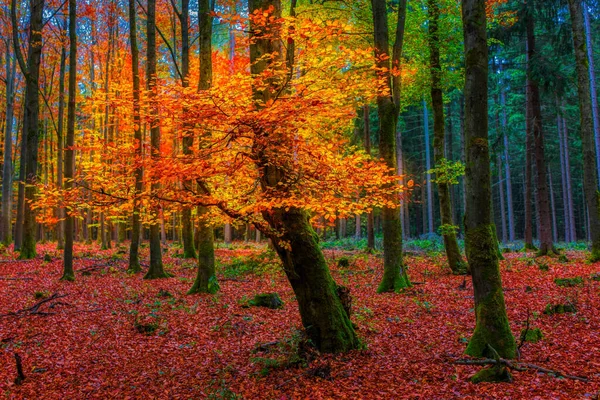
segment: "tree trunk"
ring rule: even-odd
[[[432,170],[430,148],[429,125],[429,116],[427,104],[425,100],[423,100],[423,111],[424,133],[425,161],[426,172],[425,173],[426,179],[427,201],[427,233],[431,234],[434,233],[434,225],[433,202],[433,190],[432,186],[431,175],[428,171]]]
[[[136,159],[134,197],[143,191],[142,149],[142,138],[140,108],[140,87],[139,64],[139,51],[137,41],[137,34],[136,11],[135,0],[128,0],[128,11],[130,30],[130,45],[132,60],[133,98],[134,141],[136,142],[135,155]],[[132,224],[128,271],[133,273],[137,273],[141,271],[139,256],[139,250],[141,226],[140,217],[140,205],[137,196],[134,200],[132,215]]]
[[[526,84],[526,145],[525,168],[524,206],[524,246],[526,250],[537,250],[533,243],[533,226],[532,203],[532,160],[533,142],[532,123],[530,97],[530,86]]]
[[[531,77],[531,70],[529,70],[527,79],[529,88],[529,95],[528,102],[531,108],[532,128],[534,143],[534,154],[536,169],[537,198],[536,205],[538,217],[537,225],[540,233],[539,237],[540,245],[537,255],[544,255],[553,253],[552,231],[549,198],[544,150],[544,132],[543,134],[540,94],[538,85]],[[529,13],[526,18],[527,30],[527,48],[528,68],[531,68],[531,63],[536,54],[534,30],[534,25],[533,14]]]
[[[12,175],[12,134],[13,130],[16,70],[16,57],[11,57],[10,44],[10,39],[7,39],[6,60],[6,94],[5,125],[4,148],[3,160],[2,183],[2,200],[0,226],[0,240],[5,245],[9,245],[12,240],[12,226],[11,228],[12,216],[12,186],[13,182]]]
[[[376,64],[380,71],[380,78],[384,79],[389,94],[379,94],[377,99],[379,122],[379,147],[380,155],[390,169],[396,169],[396,129],[399,112],[399,82],[394,82],[397,86],[393,86],[390,70],[391,66],[399,66],[402,47],[406,9],[406,2],[401,2],[398,9],[398,22],[392,64],[390,66],[389,55],[389,35],[386,0],[372,0],[374,31],[374,41]],[[383,277],[378,288],[378,293],[396,291],[411,286],[403,261],[402,246],[402,228],[398,210],[385,206],[382,210],[384,263]]]
[[[489,346],[493,347],[502,358],[514,358],[516,354],[516,344],[510,328],[506,311],[498,261],[497,244],[494,233],[495,228],[491,218],[491,195],[490,160],[488,138],[488,50],[486,32],[485,0],[462,0],[462,17],[464,28],[465,54],[465,113],[466,191],[467,203],[465,222],[465,245],[472,276],[475,301],[476,327],[466,350],[467,354],[477,357],[492,357]]]
[[[200,206],[198,209],[198,215],[199,219],[196,239],[198,254],[198,267],[196,280],[187,294],[200,293],[215,293],[219,288],[216,278],[215,271],[214,244],[214,232],[212,227],[202,217],[209,212],[207,207]],[[200,69],[199,90],[206,90],[210,88],[212,84],[212,47],[211,43],[212,37],[212,12],[209,0],[199,0],[199,19],[200,41]],[[257,230],[257,242],[260,242],[260,234]]]
[[[16,19],[15,0],[11,1],[11,11],[13,23],[13,45],[26,82],[25,95],[25,114],[22,139],[25,157],[22,156],[22,162],[25,160],[24,171],[25,184],[23,202],[23,214],[22,243],[20,249],[20,259],[33,259],[36,255],[36,214],[32,207],[36,192],[35,185],[38,174],[39,109],[39,73],[42,49],[42,36],[44,0],[30,0],[29,6],[30,12],[28,56],[26,66],[22,56],[18,36],[18,28]]]
[[[557,235],[558,237],[557,223],[555,203],[552,179],[552,175],[549,167],[546,175],[548,175],[549,185],[550,204],[551,208],[552,224],[553,232],[552,230],[553,242],[557,242],[558,240]]]
[[[512,192],[512,184],[510,164],[509,145],[508,134],[507,129],[508,127],[507,114],[505,92],[502,87],[501,92],[502,119],[504,154],[506,187],[508,218],[508,233],[509,241],[513,242],[516,240],[515,231],[514,210],[514,206]]]
[[[160,130],[158,113],[157,92],[157,83],[156,68],[157,64],[156,49],[156,28],[155,24],[156,16],[156,0],[148,0],[147,7],[147,77],[146,75],[148,93],[151,143],[151,157],[153,161],[157,161],[160,157]],[[161,221],[153,221],[150,226],[150,267],[144,279],[166,278],[170,276],[164,270],[162,262],[161,229]],[[156,181],[157,177],[152,176],[151,191],[153,193],[157,191],[160,185]]]
[[[68,190],[73,188],[74,169],[75,165],[74,150],[75,126],[77,71],[77,47],[76,24],[76,0],[69,0],[69,38],[70,42],[69,53],[69,73],[68,92],[69,96],[68,105],[67,130],[65,157],[65,176],[66,180],[65,187]],[[75,279],[73,267],[73,250],[74,228],[74,217],[71,213],[67,213],[65,223],[64,273],[61,279],[71,281]]]
[[[600,116],[597,92],[596,87],[596,82],[594,62],[593,41],[588,9],[584,2],[583,10],[584,16],[585,34],[587,50],[588,69],[589,73],[590,88],[591,104],[593,124],[596,153],[597,171],[597,176],[600,177]]]
[[[371,155],[371,145],[370,122],[370,107],[366,103],[363,109],[364,115],[364,144],[365,150],[368,155]],[[367,251],[373,251],[375,247],[374,220],[373,210],[367,214]]]
[[[564,241],[568,243],[570,240],[569,216],[568,201],[567,189],[566,180],[566,168],[564,150],[564,143],[562,129],[562,124],[560,115],[558,109],[559,104],[557,100],[557,129],[559,145],[559,152],[561,171],[561,184],[562,192],[563,210],[564,232]]]
[[[563,116],[562,120],[563,130],[563,134],[565,157],[567,190],[569,209],[569,224],[571,241],[577,241],[575,214],[575,208],[574,204],[570,162],[568,130],[566,123],[566,120]]]
[[[307,212],[291,206],[288,210],[277,209],[262,213],[264,218],[281,237],[271,236],[274,246],[284,265],[284,269],[296,296],[303,324],[310,339],[323,352],[339,352],[357,348],[360,344],[348,315],[344,309],[337,293],[337,287],[330,273],[317,241],[317,237],[310,225]],[[251,72],[254,76],[262,74],[269,65],[278,61],[277,57],[265,59],[264,55],[275,54],[282,54],[276,28],[278,24],[260,26],[260,37],[256,32],[255,22],[251,20],[250,29],[251,40],[250,45]],[[286,180],[284,169],[273,164],[268,153],[263,151],[260,143],[271,143],[276,133],[270,131],[268,127],[257,126],[254,133],[257,139],[253,147],[254,154],[258,169],[261,173],[261,187],[263,191],[278,191],[278,183]],[[249,13],[261,12],[267,16],[270,12],[276,20],[281,16],[281,0],[249,0]],[[253,94],[256,109],[264,107],[272,97],[270,90],[253,86]],[[292,150],[292,143],[287,143],[288,149]],[[276,136],[277,140],[281,141],[281,136]],[[284,241],[287,245],[281,246]]]
[[[583,151],[584,177],[583,183],[589,221],[588,224],[589,228],[588,232],[591,242],[591,251],[590,262],[600,261],[600,194],[598,190],[598,175],[596,167],[597,156],[594,141],[594,127],[592,117],[592,109],[588,65],[582,8],[581,2],[577,0],[569,0],[569,7],[571,16],[578,82],[578,92],[580,112],[582,147]]]
[[[446,162],[444,147],[446,141],[444,109],[441,77],[440,44],[439,30],[438,26],[440,14],[439,6],[436,0],[428,0],[429,28],[430,69],[431,73],[431,90],[432,106],[434,117],[434,156],[436,167],[436,178],[438,189],[442,231],[447,258],[451,271],[455,274],[466,274],[466,267],[459,249],[454,222],[452,216],[452,206],[450,193],[451,183],[445,177],[442,165]],[[432,229],[433,211],[430,203],[429,213],[430,219],[430,229]],[[430,175],[428,175],[428,192],[431,185]],[[425,111],[428,108],[424,104]],[[427,117],[425,117],[427,127]]]
[[[57,130],[57,187],[63,190],[64,143],[63,130],[64,126],[65,86],[66,56],[66,50],[63,44],[61,50],[59,80],[59,98]],[[64,208],[58,206],[57,211],[57,216],[59,220],[57,226],[57,241],[58,239],[57,249],[64,249],[65,222],[64,219],[66,217]]]
[[[505,198],[503,177],[502,164],[502,157],[499,153],[497,157],[498,176],[498,180],[500,203],[500,211],[501,227],[502,239],[503,243],[506,243],[508,239],[507,225],[506,220],[506,211]]]

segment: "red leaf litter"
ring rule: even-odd
[[[302,326],[293,292],[281,271],[264,275],[250,274],[227,279],[221,273],[231,259],[265,251],[253,245],[240,245],[232,249],[218,249],[220,292],[216,295],[185,295],[195,276],[194,262],[166,256],[163,261],[174,278],[149,281],[126,273],[126,251],[101,251],[95,247],[76,247],[76,282],[61,282],[62,256],[53,245],[40,245],[37,252],[54,256],[52,260],[15,261],[9,250],[0,264],[0,393],[7,399],[123,399],[146,398],[169,399],[213,398],[276,399],[442,399],[455,398],[598,399],[600,394],[600,282],[589,278],[600,270],[600,264],[586,264],[582,252],[569,252],[567,264],[544,258],[550,269],[544,272],[520,253],[509,253],[501,265],[507,307],[513,333],[518,338],[530,311],[530,327],[540,328],[545,338],[537,343],[525,343],[521,348],[521,361],[569,374],[588,377],[588,383],[531,371],[513,371],[514,383],[472,384],[468,378],[482,367],[452,363],[461,357],[474,325],[472,286],[469,278],[462,289],[463,277],[451,275],[439,256],[409,256],[407,262],[414,288],[398,294],[375,294],[383,270],[381,257],[325,249],[335,281],[350,288],[353,299],[353,320],[366,348],[344,354],[320,356],[301,367],[274,368],[264,377],[255,350],[261,344],[283,340]],[[254,293],[278,292],[285,304],[281,310],[242,306]],[[547,315],[543,313],[547,304],[576,303],[577,313]],[[583,276],[583,284],[572,287],[559,287],[553,279]],[[21,355],[25,379],[21,385],[16,385],[15,353]],[[350,267],[338,267],[336,261],[342,255],[350,258]],[[327,367],[326,377],[308,372]],[[35,308],[36,303],[57,296]],[[138,328],[152,326],[151,333]]]

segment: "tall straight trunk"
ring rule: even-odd
[[[558,240],[557,220],[554,194],[552,175],[549,167],[548,166],[547,176],[548,174],[549,186],[550,204],[551,208],[552,226],[552,232],[553,242],[557,242]]]
[[[26,82],[25,95],[25,113],[22,139],[25,158],[21,157],[24,162],[24,177],[25,184],[23,202],[23,216],[22,241],[20,249],[20,259],[33,259],[36,255],[36,213],[32,206],[36,192],[35,185],[38,174],[39,111],[39,73],[42,49],[42,40],[43,18],[44,0],[30,0],[29,5],[30,18],[29,27],[29,42],[27,60],[26,65],[23,58],[18,37],[18,29],[16,17],[15,0],[11,0],[11,14],[13,26],[13,47]]]
[[[568,139],[569,132],[566,124],[566,120],[563,115],[562,119],[563,133],[564,146],[563,147],[565,154],[566,176],[566,188],[568,197],[569,213],[569,225],[571,241],[576,241],[577,239],[576,229],[575,212],[571,174],[570,162],[569,141],[569,137]]]
[[[379,122],[379,149],[381,157],[390,169],[396,169],[396,128],[399,114],[400,88],[400,83],[398,79],[392,80],[390,69],[394,67],[399,67],[404,35],[406,8],[406,1],[400,2],[398,9],[398,21],[391,65],[389,58],[389,33],[386,0],[372,0],[374,32],[374,43],[376,64],[380,71],[380,76],[385,83],[385,87],[390,93],[378,94],[377,99]],[[382,209],[384,269],[382,280],[377,288],[378,293],[393,291],[398,291],[406,287],[411,286],[403,260],[402,247],[402,228],[398,211],[387,206]]]
[[[6,98],[5,121],[4,151],[3,158],[2,185],[2,198],[0,228],[0,240],[4,245],[8,245],[12,240],[12,229],[11,225],[12,219],[11,205],[12,201],[12,183],[13,185],[12,172],[13,168],[12,163],[12,140],[14,113],[14,108],[16,76],[16,57],[11,57],[10,42],[10,38],[7,41],[7,47],[5,55],[6,59]]]
[[[271,236],[273,245],[283,263],[284,269],[296,296],[302,321],[312,342],[323,352],[337,352],[355,349],[360,345],[348,314],[344,309],[337,293],[337,286],[333,279],[317,242],[315,233],[310,225],[307,212],[291,206],[288,210],[280,208],[263,213],[263,217],[282,237]],[[250,29],[250,50],[251,72],[254,76],[262,74],[269,66],[276,67],[277,55],[283,54],[278,37],[277,25],[260,26],[261,35],[257,34],[255,22],[251,20]],[[261,171],[260,182],[262,191],[277,191],[280,182],[287,180],[285,169],[274,164],[267,153],[261,150],[259,145],[255,142],[253,149],[258,170]],[[281,0],[249,0],[249,13],[261,13],[267,16],[272,13],[272,17],[277,20],[281,15]],[[269,127],[256,126],[253,131],[258,143],[270,143],[274,140],[281,140],[280,136]],[[260,109],[270,102],[273,95],[271,90],[253,86],[252,90],[256,108]],[[292,143],[283,143],[291,151],[293,147]],[[264,55],[275,54],[275,57],[266,59]]]
[[[491,193],[490,160],[488,138],[488,49],[486,33],[486,23],[485,0],[462,0],[462,17],[464,28],[465,56],[465,130],[467,205],[465,219],[465,245],[473,282],[476,320],[476,327],[466,350],[467,354],[477,357],[492,357],[491,346],[503,358],[514,358],[516,354],[516,345],[508,322],[498,261],[498,248],[494,233],[495,229],[491,214]]]
[[[396,135],[396,149],[397,165],[396,170],[399,177],[400,175],[400,184],[404,186],[406,185],[406,180],[404,174],[404,152],[402,142],[402,132],[400,128],[397,128]],[[402,197],[399,209],[401,224],[402,229],[403,239],[407,236],[407,232],[409,232],[407,219],[408,204],[407,206],[408,194],[406,191]]]
[[[370,107],[366,103],[363,109],[364,117],[364,144],[365,150],[368,155],[371,155],[371,144],[370,121]],[[370,251],[374,250],[375,246],[374,223],[374,215],[372,211],[367,214],[367,250]]]
[[[534,154],[536,170],[537,197],[536,206],[538,218],[537,225],[539,228],[539,238],[540,243],[538,255],[545,255],[554,252],[552,237],[552,232],[549,195],[548,189],[546,164],[544,152],[544,135],[542,121],[540,94],[539,88],[537,82],[531,78],[531,63],[536,55],[536,47],[535,42],[533,13],[529,13],[526,20],[527,30],[527,40],[528,76],[529,95],[528,102],[531,108],[532,127],[534,142]]]
[[[196,240],[198,255],[198,263],[197,276],[193,285],[187,294],[198,293],[214,293],[219,289],[215,273],[214,240],[214,233],[213,229],[207,222],[204,217],[209,211],[207,207],[201,206],[198,209],[198,215],[199,219]],[[200,52],[200,69],[199,90],[208,90],[212,84],[212,22],[213,20],[211,6],[208,0],[199,0],[199,10]],[[260,234],[257,230],[256,242],[260,242]]]
[[[500,95],[500,100],[502,108],[502,120],[504,152],[504,161],[506,185],[508,220],[508,237],[511,242],[516,241],[515,230],[514,207],[512,191],[512,181],[510,165],[510,158],[508,134],[508,125],[505,90],[502,87]]]
[[[460,96],[459,109],[460,133],[460,137],[461,161],[464,165],[466,162],[466,150],[465,146],[464,123],[464,107],[465,103],[464,94]],[[464,217],[466,210],[466,179],[465,176],[461,177],[462,199],[461,207],[462,205],[462,211],[461,215]],[[461,221],[465,218],[462,218]]]
[[[524,244],[526,250],[536,249],[533,243],[533,226],[532,203],[532,187],[533,183],[532,178],[532,158],[533,144],[532,121],[532,115],[530,101],[530,86],[526,84],[526,145],[525,168],[525,177],[524,182],[525,186],[524,191]]]
[[[600,178],[600,116],[597,91],[596,86],[596,80],[594,62],[593,40],[588,9],[584,2],[583,10],[584,16],[585,37],[586,41],[588,66],[590,86],[591,105],[592,113],[594,135],[596,152],[597,174]]]
[[[442,229],[442,233],[447,257],[450,268],[454,274],[466,274],[466,268],[459,249],[452,213],[452,206],[450,192],[451,182],[444,178],[445,173],[441,171],[442,166],[447,160],[445,156],[444,146],[446,141],[443,99],[441,76],[442,71],[440,57],[440,40],[438,27],[440,14],[439,6],[436,0],[428,0],[429,28],[430,69],[431,73],[431,90],[432,106],[434,117],[434,156],[436,167],[441,169],[436,172]],[[432,222],[433,217],[432,206],[429,213]],[[430,181],[427,189],[430,189]]]
[[[64,45],[61,49],[59,80],[59,98],[57,130],[57,187],[61,190],[63,187],[63,171],[64,140],[63,132],[64,124],[65,92],[66,53]],[[58,207],[57,212],[59,221],[57,225],[57,236],[58,241],[57,248],[60,249],[64,248],[64,244],[65,224],[64,220],[65,216],[65,211],[63,207]]]
[[[502,239],[503,243],[506,243],[508,239],[507,225],[506,218],[506,210],[504,186],[504,181],[502,165],[502,157],[499,153],[497,157],[498,177],[498,181],[500,204],[500,211],[501,227]]]
[[[580,0],[569,0],[569,7],[571,16],[578,83],[578,92],[580,113],[584,176],[583,183],[588,216],[588,234],[591,241],[591,251],[590,262],[600,261],[600,193],[598,189],[598,172],[596,168],[596,162],[598,158],[594,144],[594,127],[592,118],[591,83],[588,74],[588,55],[586,51],[586,46],[582,6]]]
[[[561,186],[562,194],[563,210],[564,232],[564,242],[571,242],[570,232],[569,221],[569,215],[568,200],[566,180],[566,168],[563,136],[562,129],[562,123],[560,115],[558,109],[558,100],[557,102],[557,129],[559,145],[559,152],[561,171]]]
[[[69,0],[69,73],[68,92],[69,96],[68,105],[67,130],[65,157],[65,176],[66,180],[65,187],[68,190],[73,188],[74,169],[75,165],[74,148],[76,100],[77,48],[76,23],[76,0]],[[72,213],[67,213],[65,223],[64,273],[61,279],[71,281],[75,279],[73,265],[74,217]]]
[[[427,233],[431,234],[434,232],[433,199],[433,190],[432,186],[431,175],[428,171],[432,169],[431,160],[429,128],[429,116],[427,104],[425,100],[423,100],[424,145],[425,149],[425,168],[427,199]]]
[[[146,77],[148,94],[151,144],[151,159],[156,163],[160,157],[160,122],[158,114],[157,91],[157,77],[156,73],[157,69],[156,42],[156,0],[148,0],[147,7],[147,54]],[[160,221],[153,221],[150,226],[150,267],[143,279],[165,278],[170,276],[164,270],[162,262],[161,229],[162,217]],[[153,177],[151,185],[151,193],[156,192],[159,188],[159,183],[155,181],[157,177]]]
[[[354,236],[356,241],[360,240],[361,238],[361,218],[360,214],[356,214],[355,217],[355,232]]]
[[[142,151],[142,140],[140,106],[140,87],[139,64],[139,51],[137,41],[137,29],[135,0],[129,0],[128,5],[130,32],[129,36],[130,42],[132,62],[133,98],[134,141],[136,142],[135,156],[136,158],[134,196],[139,196],[143,189]],[[138,198],[134,197],[134,201],[132,213],[132,224],[128,271],[135,273],[141,272],[141,268],[139,258],[139,251],[141,224],[140,219],[140,206]]]

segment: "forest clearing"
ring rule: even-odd
[[[162,398],[169,399],[424,398],[600,398],[600,118],[597,71],[600,43],[600,1],[587,0],[0,0],[0,148],[1,152],[0,249],[0,393],[7,398]]]

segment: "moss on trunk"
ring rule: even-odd
[[[300,209],[291,209],[285,212],[279,210],[273,213],[265,213],[264,217],[273,226],[278,227],[283,234],[279,239],[273,237],[273,242],[275,249],[283,263],[285,272],[296,295],[303,324],[309,337],[318,349],[323,352],[332,353],[341,352],[359,348],[360,344],[348,315],[337,293],[337,286],[332,277],[322,253],[318,245],[318,237],[310,225],[307,214]]]
[[[200,220],[197,233],[198,257],[198,266],[196,279],[192,287],[186,294],[205,293],[215,293],[220,289],[215,274],[215,265],[214,244],[213,231],[212,227]],[[207,207],[199,207],[199,212],[200,216],[208,212]]]
[[[162,249],[160,239],[160,226],[156,223],[150,227],[150,266],[148,271],[144,277],[144,279],[153,279],[168,278],[172,276],[165,271],[163,266],[162,259]]]

